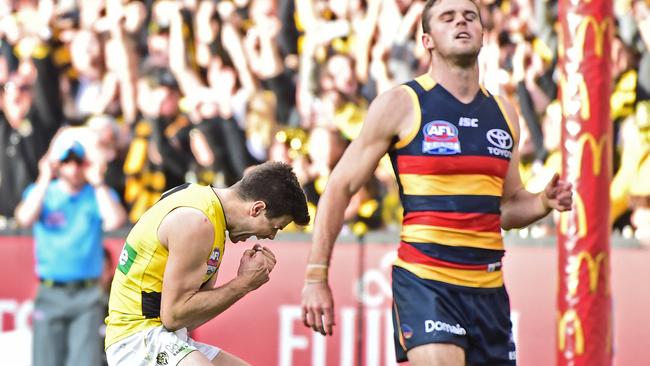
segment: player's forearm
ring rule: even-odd
[[[334,244],[341,230],[343,223],[345,209],[350,201],[351,195],[344,190],[332,185],[328,187],[325,193],[320,200],[316,216],[313,240],[308,262],[310,264],[329,264]]]
[[[531,193],[524,189],[522,189],[501,205],[501,227],[507,230],[515,228],[521,228],[531,224],[547,215],[551,210],[549,206],[543,201],[543,192],[536,194]]]
[[[236,278],[222,286],[208,290],[202,290],[195,293],[189,298],[180,304],[173,305],[168,308],[163,307],[161,310],[161,319],[166,329],[173,331],[184,328],[194,329],[212,319],[226,310],[252,290],[241,278]]]

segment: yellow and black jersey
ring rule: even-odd
[[[210,254],[206,259],[207,269],[203,279],[204,284],[218,271],[224,252],[226,222],[222,206],[212,187],[186,183],[163,194],[160,200],[143,215],[131,230],[123,247],[112,284],[109,305],[109,313],[106,319],[107,324],[105,345],[106,347],[139,331],[161,325],[160,310],[163,276],[169,251],[160,242],[157,234],[160,224],[167,214],[178,207],[191,207],[202,211],[213,225],[215,234]]]
[[[504,183],[516,138],[500,101],[482,88],[471,103],[462,103],[428,75],[423,75],[403,85],[411,96],[416,113],[413,129],[409,136],[398,142],[389,153],[399,185],[404,214],[398,258],[395,265],[411,272],[421,278],[472,287],[502,287],[501,260],[504,252],[500,224],[500,204]]]

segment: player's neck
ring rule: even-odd
[[[212,188],[219,199],[220,203],[222,207],[226,223],[227,228],[225,229],[230,230],[234,227],[239,226],[240,218],[238,214],[241,210],[241,206],[242,202],[237,193],[233,190],[229,188]]]
[[[479,83],[479,74],[478,63],[474,63],[468,67],[460,66],[452,61],[434,56],[429,69],[428,73],[436,82],[440,84],[457,99],[464,103],[470,103],[475,97],[480,88]]]

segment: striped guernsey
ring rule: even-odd
[[[482,88],[472,102],[466,104],[459,101],[429,76],[425,74],[403,85],[412,97],[415,121],[410,135],[397,142],[389,153],[398,182],[404,215],[398,258],[395,264],[422,278],[471,287],[502,287],[501,261],[504,251],[500,225],[500,204],[504,183],[516,137],[500,101]]]

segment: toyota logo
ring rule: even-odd
[[[513,143],[512,137],[506,131],[499,129],[492,129],[487,132],[487,138],[490,143],[499,148],[504,149],[509,149],[512,147]]]

